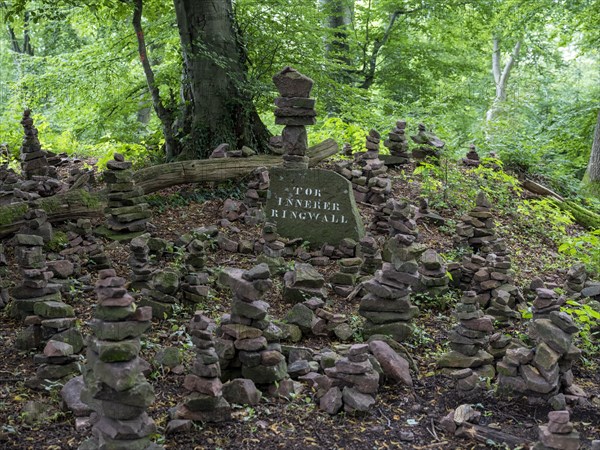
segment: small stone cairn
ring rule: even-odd
[[[180,286],[183,299],[186,303],[196,305],[205,302],[209,297],[209,277],[207,273],[203,272],[193,272],[195,273],[190,273],[185,276]]]
[[[350,339],[353,335],[353,331],[348,322],[347,317],[343,314],[335,313],[325,306],[325,301],[317,297],[313,297],[301,303],[295,304],[287,314],[286,319],[287,323],[298,326],[304,335],[327,336],[334,336],[343,341]]]
[[[4,205],[9,204],[14,201],[15,195],[15,189],[18,189],[19,183],[19,178],[17,174],[11,169],[7,168],[3,165],[4,166],[0,166],[0,205]]]
[[[41,389],[50,386],[53,382],[64,381],[80,373],[81,369],[79,361],[80,357],[74,353],[73,346],[65,342],[50,340],[46,344],[42,353],[34,355],[34,363],[38,365],[35,377],[25,382],[27,386],[34,389]]]
[[[282,132],[282,139],[284,168],[291,169],[307,169],[309,161],[306,152],[308,145],[306,125],[314,125],[316,121],[315,100],[309,97],[314,81],[290,67],[286,67],[273,77],[273,81],[281,96],[275,99],[276,110],[275,111],[275,124],[285,126]]]
[[[42,150],[38,137],[38,132],[33,123],[30,109],[25,109],[21,123],[24,129],[24,138],[20,149],[21,157],[21,164],[23,175],[27,180],[33,180],[35,176],[44,177],[52,176],[56,179],[56,170],[49,166],[46,156],[46,152]]]
[[[269,170],[265,167],[259,167],[252,172],[247,186],[248,188],[245,195],[244,202],[248,209],[244,217],[244,222],[248,225],[253,226],[265,221],[265,215],[263,209],[266,203],[267,195],[270,184]]]
[[[67,237],[69,241],[67,247],[60,252],[61,256],[71,259],[82,265],[87,265],[92,267],[96,270],[100,270],[110,268],[111,262],[105,252],[104,247],[100,240],[93,234],[92,222],[88,219],[78,219],[76,223],[70,223],[68,226]]]
[[[96,413],[92,415],[92,437],[80,445],[79,450],[98,449],[143,449],[148,450],[162,448],[152,443],[150,437],[156,430],[155,422],[148,416],[146,410],[154,400],[154,391],[143,375],[143,362],[139,356],[140,346],[140,336],[150,328],[152,312],[150,308],[144,307],[136,308],[133,297],[127,293],[124,278],[117,277],[113,269],[100,270],[96,288],[98,302],[94,314],[94,319],[89,323],[93,333],[88,342],[87,365],[84,374],[85,385],[80,397]]]
[[[391,181],[387,175],[387,168],[384,163],[379,157],[379,149],[380,135],[376,130],[372,129],[366,137],[366,147],[367,151],[359,157],[356,161],[362,172],[362,176],[352,180],[354,185],[356,201],[363,201],[370,204],[379,205],[385,203],[391,191]],[[365,195],[357,195],[357,193]]]
[[[353,157],[353,149],[351,144],[347,142],[345,142],[342,147],[341,154],[347,157]]]
[[[150,306],[152,309],[152,314],[154,318],[163,319],[172,315],[174,311],[174,307],[180,303],[179,299],[176,296],[179,290],[180,284],[180,272],[167,268],[163,270],[156,270],[152,275],[152,279],[149,288],[142,290],[142,296],[139,304],[142,306]]]
[[[381,251],[375,238],[370,235],[365,235],[359,242],[359,255],[363,261],[361,268],[361,275],[365,276],[374,275],[382,266],[383,260]]]
[[[560,306],[564,304],[565,298],[559,297],[554,291],[544,288],[538,288],[536,298],[533,303],[533,319],[529,326],[530,335],[537,344],[533,349],[525,348],[509,349],[502,360],[497,366],[499,376],[498,381],[501,389],[520,393],[533,397],[541,397],[549,400],[560,392],[562,386],[567,392],[578,392],[573,383],[573,375],[571,369],[572,362],[580,356],[581,352],[572,344],[573,336],[579,330],[568,314],[560,311]]]
[[[264,241],[263,248],[263,252],[267,257],[272,258],[278,258],[282,256],[284,252],[285,246],[285,242],[281,240],[280,236],[277,231],[277,227],[274,223],[268,222],[264,224],[262,231],[262,240]]]
[[[491,204],[485,194],[481,191],[477,193],[476,206],[468,213],[462,216],[457,226],[457,234],[456,245],[464,247],[471,247],[474,251],[478,251],[481,247],[487,243],[492,242],[495,238],[493,215],[491,211]]]
[[[495,374],[493,363],[494,357],[484,350],[488,344],[490,335],[493,331],[493,317],[485,316],[478,303],[477,294],[473,291],[466,291],[456,306],[453,314],[459,322],[449,333],[448,338],[450,342],[450,351],[442,355],[438,361],[438,366],[449,370],[450,376],[456,379],[456,387],[459,392],[466,394],[477,392],[479,385],[479,377],[486,377],[493,378]]]
[[[405,135],[406,125],[407,125],[406,121],[397,121],[395,127],[388,135],[388,139],[384,142],[384,146],[388,148],[393,159],[394,164],[408,164],[410,161],[410,156],[408,152],[408,142]]]
[[[474,144],[470,144],[469,147],[469,151],[466,155],[466,157],[462,159],[463,166],[464,165],[468,167],[478,167],[480,164],[480,158],[478,153]]]
[[[575,264],[568,270],[566,280],[564,287],[566,294],[571,298],[579,298],[587,280],[587,275],[586,270],[584,265],[580,263]]]
[[[330,281],[336,294],[346,298],[353,290],[359,279],[361,268],[363,264],[363,260],[357,256],[353,258],[343,258],[338,261],[338,271],[331,276]]]
[[[198,310],[192,318],[189,324],[188,330],[196,349],[196,353],[191,372],[184,378],[184,388],[190,392],[182,404],[177,407],[173,418],[207,422],[223,422],[231,419],[231,408],[228,402],[223,397],[219,357],[215,349],[213,336],[215,324]]]
[[[445,263],[441,256],[433,249],[428,249],[421,255],[419,271],[419,282],[414,288],[415,291],[423,292],[432,297],[440,296],[448,292],[449,279],[447,273],[447,268]]]
[[[44,243],[47,243],[51,241],[54,235],[52,226],[48,219],[46,211],[42,209],[30,209],[25,213],[24,217],[25,223],[18,232],[22,234],[39,236],[43,238]]]
[[[412,334],[412,327],[410,321],[419,313],[419,309],[410,302],[411,286],[418,284],[419,279],[417,259],[423,250],[420,245],[414,244],[418,235],[418,230],[414,221],[412,207],[406,202],[394,202],[390,222],[392,228],[391,235],[384,248],[382,269],[375,272],[375,277],[363,283],[363,287],[367,293],[361,300],[359,312],[366,320],[363,335],[368,336],[376,334],[390,335],[398,342],[405,340]]]
[[[445,143],[441,140],[433,133],[427,130],[424,124],[420,123],[418,126],[418,133],[410,138],[419,146],[413,149],[412,154],[413,158],[418,161],[423,161],[429,158],[436,162],[438,161],[441,156]]]
[[[539,426],[539,432],[538,436],[539,440],[532,448],[532,450],[577,450],[581,447],[579,433],[575,431],[573,423],[570,420],[570,414],[568,410],[562,410],[558,411],[552,411],[548,413],[548,424]]]
[[[374,234],[386,236],[390,234],[391,227],[389,223],[389,219],[392,212],[393,206],[390,199],[384,203],[377,206],[373,213],[372,219],[369,225],[369,231]]]
[[[325,282],[324,277],[310,264],[296,262],[294,270],[288,271],[284,276],[284,283],[283,298],[286,302],[294,304],[299,303],[314,297],[324,299],[327,295],[326,290],[324,286]]]
[[[131,253],[128,259],[128,264],[131,269],[129,289],[139,290],[139,291],[150,288],[152,278],[153,268],[150,262],[150,250],[148,244],[149,234],[144,235],[131,239],[130,246]]]
[[[147,221],[150,216],[149,205],[145,202],[142,189],[135,186],[135,181],[133,180],[132,163],[129,161],[125,161],[123,155],[115,152],[113,160],[108,161],[107,166],[107,170],[104,174],[104,178],[107,184],[108,192],[108,207],[105,209],[108,229],[118,233],[129,233],[145,231],[146,229]]]
[[[427,199],[423,197],[419,199],[419,206],[418,210],[415,215],[415,219],[418,224],[420,224],[424,222],[433,224],[437,226],[441,226],[445,224],[446,220],[437,213],[429,209],[429,203]]]
[[[317,395],[321,409],[332,415],[336,414],[343,408],[345,412],[368,411],[375,403],[375,397],[379,388],[379,374],[370,362],[369,344],[356,344],[351,346],[346,357],[338,358],[334,366],[325,369],[325,376],[320,378],[318,382],[319,389]]]
[[[271,385],[287,378],[287,366],[279,342],[283,331],[268,320],[267,316],[270,305],[261,299],[272,287],[269,268],[266,264],[260,264],[247,271],[239,269],[227,269],[221,273],[221,283],[230,287],[233,293],[231,314],[223,316],[220,326],[217,330],[217,338],[215,345],[222,371],[222,379],[226,380],[243,377],[251,380],[258,385]]]

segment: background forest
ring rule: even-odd
[[[490,0],[429,2],[424,0],[322,0],[315,2],[272,0],[237,0],[232,7],[248,74],[244,87],[271,133],[278,134],[272,115],[274,92],[271,76],[287,64],[315,79],[319,123],[310,129],[312,143],[330,137],[350,143],[359,151],[370,127],[385,133],[397,118],[407,119],[412,132],[421,121],[446,141],[450,158],[464,155],[469,144],[474,142],[484,155],[495,152],[509,168],[540,175],[560,194],[576,195],[590,155],[600,96],[600,2],[596,0]],[[0,35],[0,140],[16,155],[22,134],[19,122],[24,107],[32,108],[44,149],[76,155],[97,156],[101,163],[118,150],[142,164],[164,160],[164,135],[160,120],[154,112],[132,22],[135,7],[139,4],[148,57],[163,106],[175,113],[171,128],[182,128],[180,117],[186,105],[182,84],[182,52],[175,8],[181,2],[96,0],[90,2],[21,0],[0,3],[4,30]],[[196,157],[205,155],[209,148],[195,148]]]

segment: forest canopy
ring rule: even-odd
[[[19,123],[23,108],[32,108],[44,149],[76,155],[95,155],[102,161],[118,150],[142,165],[179,156],[205,157],[220,139],[237,146],[253,142],[240,134],[211,136],[189,117],[190,104],[207,120],[218,114],[212,100],[195,98],[189,72],[194,65],[230,73],[239,70],[240,76],[233,77],[235,92],[231,97],[242,100],[236,114],[253,127],[262,121],[272,135],[280,132],[273,119],[274,88],[270,77],[289,64],[314,79],[319,120],[308,136],[313,144],[329,136],[360,149],[370,127],[385,132],[398,118],[406,119],[413,131],[421,121],[446,141],[450,154],[459,157],[472,142],[485,154],[496,153],[511,168],[543,176],[558,192],[575,194],[588,164],[598,114],[600,91],[600,2],[596,0],[492,0],[429,2],[424,0],[322,0],[315,2],[268,0],[239,0],[231,3],[232,57],[210,48],[215,32],[185,44],[185,18],[197,14],[187,1],[162,2],[154,0],[34,1],[0,1],[3,29],[0,35],[0,140],[16,155],[22,138]],[[252,129],[254,148],[264,147],[268,131]],[[150,89],[144,59],[152,71],[156,93]],[[141,34],[131,24],[137,10]],[[157,114],[157,97],[168,121]],[[178,148],[170,152],[168,134]],[[145,51],[140,50],[139,36],[144,38]],[[226,128],[236,127],[235,119]]]

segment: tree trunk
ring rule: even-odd
[[[587,193],[600,199],[600,111],[599,109],[591,152],[586,172],[582,181],[583,188]]]
[[[520,40],[516,43],[511,54],[506,62],[502,71],[500,70],[501,60],[500,39],[494,35],[493,40],[492,65],[492,72],[494,79],[496,91],[496,94],[491,106],[486,114],[486,122],[490,122],[495,119],[500,109],[502,102],[506,101],[507,93],[507,86],[511,71],[518,58],[520,52],[521,44]]]
[[[328,57],[345,65],[350,65],[348,37],[353,22],[354,6],[354,0],[320,0],[320,5],[323,12],[327,15],[326,22],[327,29],[331,30],[332,36],[327,36],[326,47],[326,53]]]
[[[265,151],[270,134],[260,119],[252,102],[252,98],[247,88],[247,69],[245,65],[245,58],[233,15],[231,0],[174,0],[183,56],[183,60],[192,98],[191,144],[194,148],[186,149],[186,157],[206,157],[213,148],[222,143],[228,143],[234,148],[238,149],[245,145],[260,151]]]
[[[170,108],[166,108],[161,99],[159,89],[155,81],[154,73],[148,59],[144,35],[141,23],[143,8],[143,0],[135,0],[132,24],[136,34],[138,43],[138,51],[141,63],[145,74],[148,87],[151,94],[154,109],[161,123],[162,128],[165,141],[165,154],[167,162],[171,160],[180,153],[179,145],[174,133],[173,124],[174,117],[173,112]]]

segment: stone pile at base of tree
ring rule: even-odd
[[[136,308],[133,297],[128,294],[125,285],[125,279],[117,277],[113,269],[100,270],[96,288],[98,302],[90,326],[93,333],[88,342],[87,363],[84,373],[85,386],[80,397],[94,412],[91,417],[93,437],[82,443],[78,450],[115,449],[141,449],[148,450],[162,448],[151,442],[151,437],[156,431],[155,423],[148,415],[146,411],[154,400],[154,390],[145,378],[142,372],[144,364],[139,355],[141,345],[140,336],[150,328],[152,315],[151,308],[145,307]]]
[[[225,269],[220,276],[220,282],[231,289],[233,296],[231,314],[223,316],[217,332],[218,337],[215,344],[224,380],[239,378],[248,378],[258,385],[271,385],[287,378],[287,366],[279,342],[283,333],[280,328],[274,325],[268,318],[269,304],[262,299],[265,293],[273,287],[269,269],[266,264],[260,264],[249,270]]]
[[[231,408],[228,402],[223,397],[219,357],[215,349],[213,335],[216,325],[207,317],[197,310],[188,325],[188,332],[192,338],[196,352],[191,371],[184,379],[184,388],[190,393],[185,399],[182,404],[177,407],[173,415],[173,419],[185,419],[206,422],[223,422],[231,419]]]
[[[286,67],[272,78],[280,96],[275,99],[275,124],[284,126],[282,133],[283,161],[283,167],[287,169],[307,169],[309,161],[306,151],[308,147],[306,125],[314,125],[316,121],[315,99],[309,98],[314,81],[290,67]]]
[[[548,413],[548,424],[539,426],[538,441],[532,448],[532,450],[577,450],[581,446],[579,433],[574,429],[574,425],[570,420],[570,414],[568,410],[561,410],[557,411],[552,411]]]
[[[149,206],[145,201],[143,190],[139,187],[136,187],[131,168],[133,164],[129,161],[125,161],[123,155],[115,153],[113,160],[108,161],[107,166],[108,170],[104,172],[104,178],[107,184],[108,196],[108,205],[105,211],[106,213],[107,228],[117,233],[128,233],[145,231],[147,222],[150,215]]]

